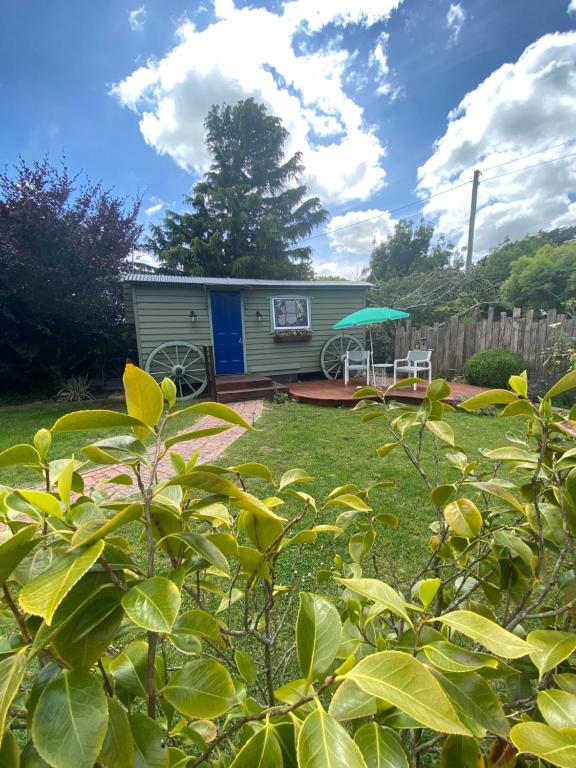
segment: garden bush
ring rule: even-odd
[[[465,380],[470,384],[493,388],[506,388],[510,376],[519,374],[527,368],[527,363],[520,355],[501,348],[496,348],[476,353],[466,363],[464,367]]]
[[[147,768],[343,768],[495,768],[573,768],[576,764],[575,564],[576,492],[574,417],[554,407],[554,398],[576,386],[576,372],[563,377],[536,405],[527,400],[527,375],[512,376],[509,390],[484,392],[460,405],[469,412],[504,404],[501,417],[525,420],[526,438],[466,456],[445,416],[450,387],[443,379],[432,382],[420,407],[384,402],[378,389],[364,388],[357,392],[380,400],[359,402],[357,417],[382,425],[383,442],[376,463],[397,450],[428,491],[430,520],[429,557],[418,573],[403,573],[387,545],[387,530],[403,525],[390,507],[374,507],[372,490],[395,485],[389,479],[364,489],[349,481],[319,500],[309,493],[313,479],[300,467],[275,477],[266,465],[252,461],[225,468],[197,464],[178,455],[178,444],[207,436],[206,429],[165,437],[165,426],[175,414],[176,386],[168,379],[160,387],[146,372],[128,364],[124,377],[128,414],[102,410],[70,412],[36,434],[31,444],[19,444],[0,453],[0,468],[17,464],[36,469],[44,488],[0,487],[0,518],[8,528],[0,547],[1,624],[0,655],[0,764],[4,768]],[[343,542],[330,567],[318,567],[314,592],[299,591],[296,565],[303,550],[328,535]],[[82,458],[50,459],[53,433],[97,430],[105,426],[122,432],[84,447]],[[84,459],[117,469],[130,497],[115,500],[100,487],[86,489],[80,471]],[[253,428],[228,406],[201,401],[187,410],[219,417],[223,426],[209,428],[213,434],[236,425]],[[173,476],[158,477],[158,461],[169,453]],[[141,441],[154,435],[151,453]],[[388,390],[412,384],[406,379]]]

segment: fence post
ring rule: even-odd
[[[522,311],[521,308],[514,308],[512,316],[512,330],[510,348],[512,352],[519,353],[519,342],[520,320]]]
[[[208,345],[203,345],[203,352],[207,377],[208,384],[207,388],[211,399],[218,403],[218,395],[216,385],[216,377],[213,347]]]

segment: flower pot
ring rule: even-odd
[[[294,343],[308,341],[312,338],[312,333],[305,333],[303,334],[277,334],[273,336],[275,343]]]

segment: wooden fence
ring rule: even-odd
[[[453,317],[444,322],[428,326],[414,327],[410,320],[400,323],[397,329],[395,340],[395,358],[405,357],[409,349],[419,349],[421,345],[433,350],[433,375],[450,378],[462,374],[465,362],[476,352],[499,347],[518,353],[527,361],[529,374],[535,379],[547,379],[543,366],[543,353],[562,332],[571,338],[576,336],[576,319],[549,309],[543,318],[540,313],[530,309],[524,316],[521,309],[515,308],[511,316],[504,312],[496,314],[491,306],[486,317],[463,318]]]

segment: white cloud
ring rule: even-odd
[[[567,13],[575,13],[576,15],[576,0],[570,0],[570,1],[569,5],[567,9]]]
[[[456,42],[458,39],[466,18],[466,11],[460,3],[454,3],[450,5],[446,18],[446,25],[450,32],[452,41]]]
[[[146,208],[144,212],[146,216],[150,217],[154,216],[160,212],[164,208],[164,204],[161,200],[160,202],[154,204],[147,208]]]
[[[146,11],[145,6],[141,6],[138,8],[128,12],[129,23],[130,27],[133,32],[139,32],[143,30],[145,25],[146,17]]]
[[[352,211],[332,218],[327,227],[329,243],[335,253],[345,253],[363,257],[367,261],[375,244],[379,243],[386,239],[393,230],[395,222],[388,211],[383,211],[379,209],[369,209],[361,211]]]
[[[318,31],[331,23],[343,26],[350,24],[363,24],[370,27],[379,21],[387,19],[393,10],[401,3],[397,0],[356,0],[352,2],[348,0],[292,0],[284,3],[284,17],[291,27],[303,26],[312,31]],[[233,2],[233,0],[225,0],[225,2]]]
[[[319,276],[346,276],[342,271],[341,264],[336,261],[328,261],[326,262],[320,262],[314,265],[314,270],[315,274]]]
[[[281,12],[274,13],[263,8],[236,8],[232,0],[215,0],[216,22],[200,32],[188,21],[178,28],[178,44],[161,60],[148,62],[116,85],[112,92],[122,104],[136,110],[140,116],[140,130],[146,142],[161,154],[168,154],[185,170],[199,174],[206,170],[209,160],[204,144],[204,118],[213,103],[233,103],[249,95],[266,104],[271,113],[280,116],[291,137],[286,152],[302,151],[306,174],[304,181],[325,203],[367,199],[384,184],[385,172],[381,165],[385,150],[372,127],[365,123],[362,109],[346,92],[344,87],[353,55],[333,40],[313,52],[308,45],[294,51],[293,38],[322,29],[329,23],[342,26],[357,23],[368,26],[385,20],[403,0],[330,0],[293,0],[285,2]]]
[[[386,32],[382,32],[378,39],[374,49],[371,53],[369,59],[370,66],[376,71],[376,77],[378,85],[377,92],[380,95],[387,95],[392,93],[392,89],[389,80],[390,71],[386,49],[390,35]]]
[[[576,204],[572,202],[576,188],[576,156],[541,165],[545,161],[576,151],[575,144],[563,144],[573,139],[576,122],[576,32],[547,34],[527,48],[516,62],[503,65],[466,96],[450,115],[446,133],[435,143],[433,155],[418,169],[418,190],[422,197],[471,180],[474,168],[484,169],[479,190],[476,226],[475,254],[479,255],[508,237],[514,239],[542,228],[551,228],[575,222]],[[437,217],[439,229],[461,245],[465,245],[470,202],[470,186],[466,187],[428,201],[424,209],[424,215]],[[546,148],[545,152],[523,160],[516,159]],[[508,173],[534,164],[539,166],[516,173]],[[489,168],[505,163],[502,167]]]
[[[131,252],[130,257],[130,261],[132,265],[135,263],[142,263],[154,267],[158,267],[159,263],[155,256],[154,256],[147,251],[140,249],[136,249]]]

